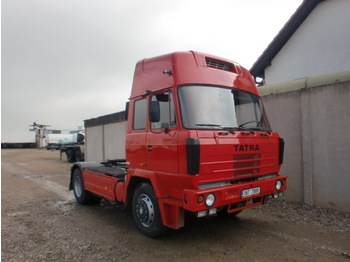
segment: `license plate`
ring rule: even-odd
[[[254,187],[256,188],[252,188],[246,189],[241,191],[241,196],[242,198],[246,198],[257,194],[260,194],[260,187]]]

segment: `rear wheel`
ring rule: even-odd
[[[80,148],[77,148],[75,151],[75,161],[82,161],[82,156]]]
[[[73,173],[73,189],[75,198],[78,203],[83,205],[91,203],[93,200],[93,195],[88,191],[84,189],[83,178],[81,170],[78,168],[76,168]]]
[[[165,232],[165,228],[162,223],[158,202],[157,198],[152,187],[148,183],[143,183],[137,187],[134,193],[132,207],[133,214],[134,220],[138,229],[145,235],[152,238],[155,238],[161,235]]]
[[[75,156],[75,155],[74,151],[70,148],[66,150],[66,154],[68,162],[72,162],[71,163],[76,161]]]

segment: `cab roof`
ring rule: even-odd
[[[186,52],[176,52],[152,58],[147,58],[140,61],[136,64],[131,94],[131,98],[142,96],[150,92],[156,92],[168,88],[189,84],[215,85],[241,89],[247,91],[258,94],[254,80],[248,70],[242,67],[236,62],[211,55],[193,51]]]

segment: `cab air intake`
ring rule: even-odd
[[[235,72],[234,67],[234,65],[230,63],[217,60],[206,57],[206,62],[207,66],[213,68],[217,69],[231,72]]]

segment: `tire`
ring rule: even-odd
[[[71,149],[67,149],[66,154],[68,162],[72,162],[71,163],[76,161],[74,151]]]
[[[166,229],[163,225],[158,204],[158,201],[153,189],[148,183],[143,183],[138,186],[134,192],[132,205],[132,209],[134,220],[139,231],[145,235],[151,238],[155,238],[160,236],[165,233]]]
[[[75,161],[82,161],[82,155],[80,149],[81,148],[77,148],[75,151]]]
[[[83,205],[89,204],[93,202],[93,195],[88,191],[84,189],[84,186],[82,173],[80,169],[78,168],[76,168],[73,173],[73,190],[76,201],[80,204]]]

